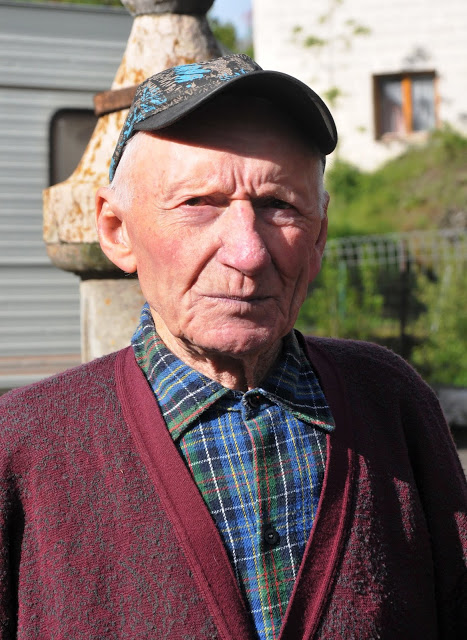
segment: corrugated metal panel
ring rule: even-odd
[[[0,89],[0,109],[3,115],[0,126],[0,266],[16,264],[49,264],[42,238],[42,190],[47,186],[49,154],[49,127],[52,116],[58,109],[75,107],[92,108],[92,94],[84,92],[36,91],[5,87]]]
[[[55,354],[62,353],[79,353],[79,300],[78,291],[79,281],[76,276],[55,269],[51,269],[48,264],[36,265],[1,267],[0,310],[0,334],[2,341],[2,356]]]
[[[57,87],[61,89],[84,89],[96,91],[107,89],[119,65],[133,21],[127,12],[94,7],[72,6],[20,5],[0,3],[0,73],[1,83],[16,86]]]
[[[27,383],[51,372],[50,367],[63,368],[76,361],[80,348],[79,305],[79,278],[56,269],[48,260],[42,238],[42,190],[48,186],[49,163],[49,126],[55,111],[68,108],[92,108],[92,96],[98,90],[109,88],[122,56],[132,21],[127,13],[32,5],[0,4],[0,338],[0,388]]]

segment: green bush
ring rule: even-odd
[[[301,310],[296,327],[303,331],[317,335],[361,339],[374,339],[381,327],[382,308],[384,303],[383,296],[378,292],[377,285],[378,270],[370,266],[359,268],[349,268],[344,260],[336,261],[325,259],[321,272]]]
[[[467,274],[465,261],[451,260],[443,269],[436,280],[430,279],[422,274],[419,279],[420,294],[427,311],[417,319],[414,328],[421,341],[412,351],[411,360],[414,365],[427,380],[435,384],[462,386],[467,388],[467,321],[466,306]]]
[[[450,162],[454,158],[461,158],[465,163],[465,159],[467,150],[467,138],[462,136],[448,125],[446,124],[440,129],[434,130],[431,135],[431,141],[433,148],[438,155],[438,161],[441,162],[446,161]]]
[[[340,159],[335,160],[326,172],[326,185],[331,197],[329,212],[329,233],[332,238],[353,235],[377,234],[434,228],[438,228],[443,219],[453,211],[465,211],[467,207],[467,175],[466,171],[467,139],[448,127],[443,128],[432,132],[425,144],[415,144],[404,153],[372,173],[366,172]]]

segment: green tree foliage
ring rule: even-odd
[[[251,36],[242,41],[239,38],[234,24],[230,22],[223,22],[210,14],[208,14],[208,19],[211,30],[218,41],[229,51],[236,53],[245,53],[253,58],[254,56],[253,46]]]
[[[384,301],[383,297],[378,290],[378,269],[373,266],[366,265],[360,268],[350,268],[344,260],[325,259],[319,277],[315,282],[310,294],[302,308],[296,326],[306,333],[312,333],[316,335],[367,340],[375,339],[381,329],[381,317]]]
[[[466,299],[467,279],[466,260],[458,260],[455,255],[437,279],[421,278],[419,284],[421,298],[427,311],[418,318],[415,328],[420,338],[411,355],[412,362],[426,379],[442,385],[454,385],[467,387],[467,347],[466,343],[467,329]]]
[[[220,42],[232,52],[239,52],[239,44],[236,29],[233,23],[229,22],[222,22],[217,18],[209,16],[209,25],[217,40]]]

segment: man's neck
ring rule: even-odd
[[[213,352],[206,352],[190,345],[172,335],[160,318],[153,313],[155,325],[158,334],[168,349],[189,366],[225,387],[231,389],[246,391],[258,387],[261,381],[264,380],[276,361],[281,349],[282,340],[277,342],[267,350],[257,353],[234,357],[228,354]]]

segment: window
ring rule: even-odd
[[[437,123],[436,77],[434,72],[416,72],[410,73],[374,76],[375,115],[376,137],[380,138],[388,134],[395,134],[404,136],[413,132],[429,130],[435,127]]]
[[[51,120],[49,142],[50,146],[49,185],[54,185],[67,179],[73,172],[79,163],[97,122],[97,118],[93,110],[85,109],[61,109],[53,115]]]

